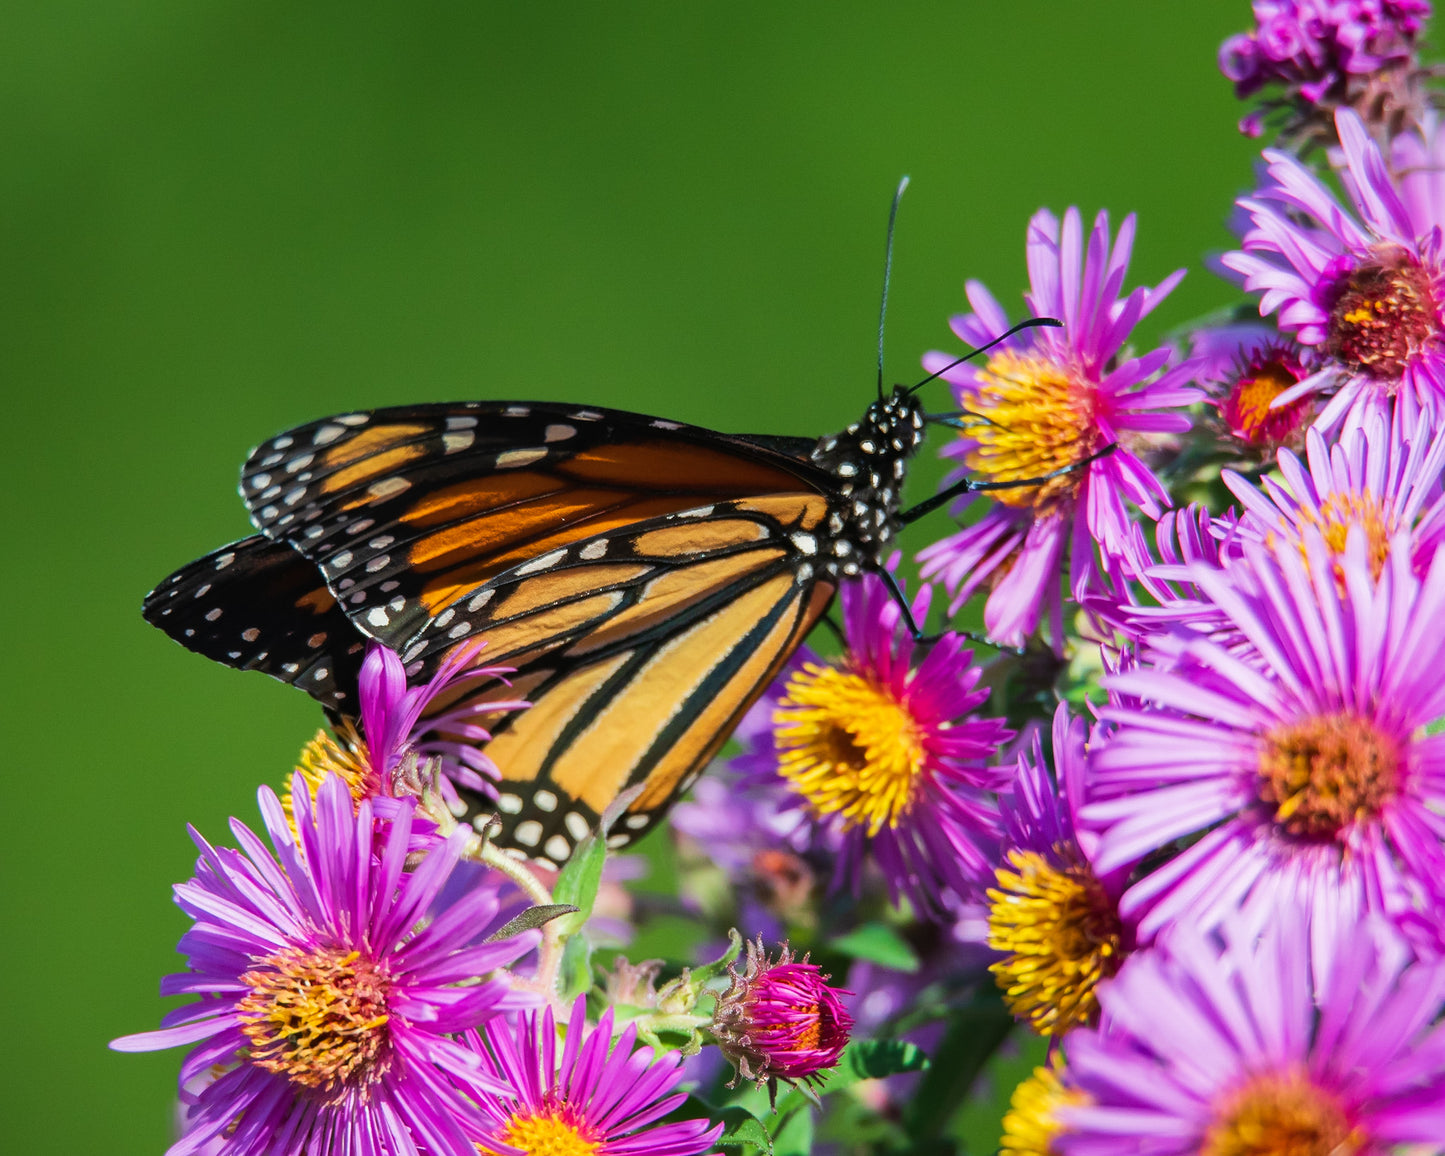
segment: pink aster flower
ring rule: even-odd
[[[1059,704],[1054,717],[1052,741],[1058,783],[1050,776],[1037,735],[1031,753],[1020,756],[1015,791],[1001,802],[1005,832],[1003,851],[993,884],[988,890],[988,945],[1005,956],[990,966],[1010,1011],[1041,1035],[1056,1036],[1097,1017],[1098,991],[1118,969],[1132,944],[1132,930],[1119,918],[1118,905],[1131,863],[1104,874],[1095,870],[1090,852],[1097,840],[1093,832],[1076,827],[1075,816],[1081,806],[1087,766],[1084,720],[1070,719],[1067,705]]]
[[[871,856],[883,872],[894,900],[905,893],[922,911],[940,915],[945,891],[965,894],[991,870],[991,853],[997,837],[996,807],[984,792],[1007,784],[1005,775],[985,763],[1010,736],[1001,720],[971,717],[989,695],[976,687],[981,673],[956,634],[948,633],[930,646],[915,666],[915,643],[900,627],[900,610],[879,578],[869,575],[843,585],[841,594],[847,654],[832,664],[805,650],[774,701],[771,723],[773,758],[751,758],[739,764],[758,788],[781,779],[796,807],[804,809],[821,829],[816,839],[837,848],[836,882],[859,884],[865,856]],[[927,587],[913,601],[914,620],[922,621],[930,598]]]
[[[658,1122],[684,1102],[686,1095],[675,1090],[684,1073],[677,1052],[654,1057],[649,1047],[634,1048],[637,1028],[629,1024],[614,1042],[612,1010],[605,1011],[596,1029],[587,1030],[585,998],[578,997],[560,1047],[552,1009],[521,1015],[512,1024],[492,1020],[480,1034],[468,1034],[483,1077],[470,1086],[484,1120],[475,1151],[487,1156],[512,1156],[517,1153],[548,1153],[596,1156],[698,1156],[712,1147],[723,1127],[696,1119],[664,1124]]]
[[[1261,931],[1227,923],[1218,937],[1180,926],[1159,949],[1134,955],[1101,996],[1105,1019],[1100,1029],[1070,1036],[1065,1078],[1076,1098],[1055,1108],[1051,1151],[1063,1156],[1114,1156],[1121,1151],[1180,1156],[1202,1153],[1307,1153],[1383,1156],[1402,1151],[1445,1152],[1445,1027],[1436,1021],[1445,998],[1445,964],[1414,959],[1390,928],[1376,923],[1310,930],[1286,910]],[[1311,933],[1324,939],[1323,951],[1311,951]]]
[[[760,942],[747,944],[746,965],[742,973],[729,963],[730,987],[719,997],[712,1028],[724,1056],[737,1067],[737,1079],[753,1080],[759,1086],[770,1080],[817,1082],[822,1072],[836,1065],[849,1040],[853,1022],[840,997],[853,994],[828,986],[828,977],[805,956],[797,961],[785,945],[776,961],[770,961]]]
[[[954,358],[942,353],[928,353],[923,365],[955,386],[964,436],[942,452],[962,465],[950,479],[968,476],[989,482],[1018,482],[1069,469],[1041,485],[991,492],[982,518],[919,553],[925,577],[940,576],[953,597],[953,612],[981,585],[990,589],[983,618],[990,637],[1011,646],[1022,645],[1046,614],[1056,645],[1062,640],[1061,574],[1068,565],[1077,599],[1095,577],[1095,543],[1109,560],[1121,558],[1130,533],[1126,499],[1154,519],[1169,502],[1166,490],[1137,454],[1150,437],[1189,430],[1189,419],[1179,410],[1201,396],[1185,384],[1186,368],[1167,370],[1173,353],[1164,348],[1119,360],[1132,329],[1169,293],[1184,273],[1180,270],[1152,289],[1140,287],[1120,296],[1133,244],[1135,217],[1127,217],[1112,245],[1108,215],[1100,212],[1086,243],[1078,210],[1070,208],[1061,223],[1047,210],[1034,215],[1027,230],[1030,312],[1063,320],[1063,329],[1031,329],[1001,344],[984,365],[965,364],[943,371]],[[966,291],[974,312],[951,320],[955,334],[976,347],[1009,328],[1008,316],[981,284],[969,281]],[[953,509],[960,515],[979,495],[965,495]],[[1112,444],[1115,452],[1089,460]]]
[[[1285,449],[1278,454],[1280,480],[1265,476],[1257,487],[1233,471],[1223,470],[1222,477],[1245,511],[1234,528],[1235,541],[1289,541],[1302,548],[1304,527],[1315,527],[1333,554],[1344,554],[1350,533],[1362,533],[1372,574],[1377,579],[1388,561],[1390,547],[1402,530],[1407,532],[1412,567],[1421,575],[1427,570],[1445,534],[1445,502],[1439,478],[1445,465],[1445,438],[1435,438],[1429,426],[1389,429],[1374,415],[1361,427],[1347,432],[1336,445],[1328,445],[1317,430],[1309,430],[1306,463]]]
[[[287,1156],[324,1152],[476,1155],[465,1121],[475,1113],[448,1080],[476,1067],[473,1057],[449,1037],[521,1003],[501,980],[477,980],[520,956],[536,942],[536,932],[493,944],[481,939],[497,911],[494,891],[481,887],[424,921],[457,863],[467,832],[436,845],[413,872],[404,871],[411,831],[411,807],[402,805],[378,833],[369,800],[355,808],[344,781],[333,775],[312,799],[296,784],[295,841],[277,795],[263,786],[258,797],[274,854],[242,823],[231,823],[241,849],[215,848],[192,831],[201,853],[195,877],[176,888],[176,902],[196,923],[179,941],[191,969],[164,981],[162,995],[197,994],[199,1000],[166,1014],[162,1030],[116,1039],[117,1051],[143,1051],[194,1044],[181,1069],[182,1087],[214,1068],[224,1071],[195,1096],[185,1135],[170,1150],[171,1156],[208,1151],[224,1137],[226,1153]]]
[[[1445,713],[1445,682],[1438,677],[1438,656],[1445,638],[1445,556],[1438,555],[1422,579],[1412,568],[1408,542],[1397,542],[1376,582],[1362,534],[1351,534],[1342,555],[1331,552],[1315,528],[1305,527],[1303,551],[1293,543],[1244,543],[1239,558],[1223,569],[1195,566],[1189,575],[1241,644],[1229,648],[1189,627],[1163,628],[1144,639],[1139,667],[1104,679],[1111,691],[1133,697],[1101,710],[1112,731],[1091,753],[1089,798],[1080,819],[1100,836],[1096,864],[1104,872],[1198,838],[1129,889],[1120,905],[1125,918],[1139,918],[1141,941],[1184,917],[1212,926],[1239,905],[1261,921],[1282,904],[1312,908],[1321,927],[1347,923],[1376,910],[1429,940],[1441,936],[1445,885],[1445,736],[1426,735],[1425,727]]]
[[[1300,343],[1317,349],[1327,362],[1308,378],[1277,396],[1272,404],[1276,409],[1310,393],[1334,393],[1316,423],[1325,431],[1360,424],[1372,412],[1388,421],[1392,401],[1402,408],[1406,425],[1438,410],[1445,393],[1445,270],[1442,264],[1441,217],[1416,218],[1396,187],[1379,151],[1356,114],[1344,109],[1335,115],[1346,166],[1342,173],[1354,212],[1342,207],[1333,193],[1292,155],[1265,149],[1269,182],[1256,194],[1239,202],[1253,221],[1243,239],[1243,251],[1226,254],[1223,265],[1243,275],[1246,289],[1261,292],[1260,314],[1278,311],[1280,328],[1293,332]]]
[[[373,798],[378,814],[387,814],[388,799],[419,795],[422,790],[418,764],[435,759],[440,772],[434,784],[446,805],[455,811],[459,802],[456,786],[495,799],[499,771],[480,748],[492,736],[474,720],[481,715],[524,708],[524,701],[476,703],[463,694],[450,709],[432,709],[437,700],[477,681],[505,680],[511,669],[474,665],[485,643],[479,642],[456,648],[424,685],[410,686],[400,656],[381,643],[370,642],[359,677],[360,728],[348,718],[341,721],[334,736],[321,730],[303,751],[297,768],[312,793],[332,773],[345,778],[355,799]]]

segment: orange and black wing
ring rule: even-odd
[[[357,682],[366,641],[341,610],[316,566],[290,547],[257,534],[217,550],[173,573],[145,597],[142,610],[145,619],[191,650],[237,669],[256,669],[305,690],[329,709],[350,714],[357,708]]]
[[[485,638],[482,662],[517,668],[509,682],[474,686],[434,705],[434,716],[462,710],[494,735],[484,749],[501,773],[499,797],[469,799],[472,818],[502,813],[501,844],[560,863],[621,790],[643,783],[611,838],[617,847],[646,832],[717,750],[826,609],[835,588],[814,574],[807,546],[828,508],[822,496],[789,493],[734,500],[652,519],[555,549],[491,579],[445,608],[404,645],[403,659],[412,678],[424,678],[457,644]],[[487,712],[487,702],[527,698],[532,707],[512,713]],[[452,740],[442,725],[432,738]]]
[[[404,643],[460,598],[479,590],[488,580],[589,538],[606,536],[645,521],[738,498],[787,493],[826,494],[832,480],[807,459],[812,443],[799,439],[735,437],[642,415],[541,403],[463,403],[393,408],[343,415],[299,427],[256,448],[243,469],[241,492],[259,529],[316,562],[344,613],[364,632],[404,651]]]

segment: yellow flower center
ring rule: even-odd
[[[1299,379],[1289,366],[1276,360],[1248,368],[1235,382],[1228,395],[1220,404],[1221,415],[1235,436],[1253,446],[1271,446],[1284,442],[1300,423],[1308,399],[1301,398],[1278,409],[1270,408],[1277,397],[1298,383]]]
[[[926,758],[919,726],[905,706],[888,691],[861,675],[834,668],[809,664],[790,678],[785,696],[773,714],[780,772],[820,815],[840,814],[846,829],[864,825],[870,838],[886,824],[893,826],[909,811]]]
[[[993,355],[979,374],[983,384],[974,397],[972,413],[962,419],[967,437],[977,445],[966,457],[967,468],[983,482],[1014,482],[1037,478],[1078,464],[1104,445],[1095,420],[1096,388],[1042,354],[1005,351]],[[1049,508],[1076,495],[1084,477],[1078,471],[1055,476],[1042,484],[992,492],[991,497],[1010,506]]]
[[[585,1130],[566,1118],[566,1113],[553,1109],[544,1109],[533,1114],[514,1115],[498,1139],[530,1156],[591,1156],[601,1148],[601,1141],[589,1137]],[[494,1151],[479,1144],[479,1151],[487,1155]]]
[[[1382,246],[1334,286],[1325,353],[1343,362],[1352,371],[1380,380],[1397,381],[1408,365],[1427,346],[1436,344],[1442,339],[1439,312],[1431,274],[1417,259],[1397,246]]]
[[[1396,794],[1404,765],[1398,741],[1378,729],[1370,720],[1350,712],[1339,712],[1281,726],[1265,736],[1258,762],[1258,797],[1273,810],[1274,821],[1292,836],[1315,839],[1332,838],[1349,825],[1374,819]]]
[[[1367,545],[1367,554],[1373,577],[1378,579],[1389,556],[1389,540],[1395,526],[1389,512],[1373,494],[1334,493],[1323,502],[1318,513],[1305,507],[1301,509],[1302,519],[1319,530],[1328,548],[1336,555],[1343,554],[1350,530],[1357,527],[1363,531]],[[1336,577],[1342,584],[1343,576],[1341,571]]]
[[[990,966],[1010,1011],[1043,1036],[1060,1035],[1076,1024],[1093,1022],[1098,1010],[1097,986],[1117,971],[1122,959],[1121,926],[1115,905],[1089,869],[1083,866],[1060,869],[1036,852],[1013,849],[1007,855],[1009,865],[996,868],[997,887],[989,890],[989,947],[1011,954]]]
[[[1064,1130],[1055,1117],[1058,1107],[1088,1103],[1088,1096],[1081,1091],[1064,1087],[1055,1069],[1039,1067],[1016,1087],[1011,1097],[1010,1106],[1002,1121],[1003,1131],[999,1147],[999,1156],[1058,1156],[1053,1141]]]
[[[320,785],[332,774],[339,774],[347,784],[354,804],[379,792],[379,778],[372,769],[366,744],[351,720],[346,719],[337,727],[335,736],[321,728],[304,748],[298,758],[296,769],[302,776],[313,802]],[[294,801],[288,785],[282,799],[283,808],[294,836],[295,828],[293,809]]]
[[[311,1088],[331,1092],[352,1088],[365,1089],[383,1076],[389,1061],[387,995],[389,982],[384,970],[355,950],[288,948],[260,960],[241,979],[252,989],[237,1005],[250,1046],[250,1062]]]
[[[1226,1100],[1207,1131],[1200,1152],[1201,1156],[1353,1156],[1365,1147],[1368,1139],[1351,1123],[1345,1111],[1332,1095],[1315,1085],[1302,1072],[1258,1076]]]

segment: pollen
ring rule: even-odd
[[[1301,519],[1319,529],[1328,548],[1336,555],[1343,554],[1350,530],[1357,527],[1364,532],[1368,559],[1373,577],[1378,580],[1388,559],[1390,538],[1395,528],[1391,512],[1371,493],[1337,493],[1329,496],[1320,506],[1318,512],[1307,508],[1301,508]],[[1337,579],[1343,587],[1343,571],[1337,567]]]
[[[1049,357],[1005,351],[994,355],[979,373],[981,387],[976,394],[975,411],[961,419],[966,435],[976,446],[965,458],[967,467],[983,482],[1022,482],[1076,466],[1105,445],[1096,421],[1097,388]],[[1076,496],[1084,478],[1080,472],[1068,472],[1036,485],[996,491],[990,496],[1007,505],[1047,510]]]
[[[497,1140],[529,1156],[591,1156],[601,1148],[601,1144],[582,1123],[571,1118],[574,1114],[570,1109],[544,1108],[535,1112],[514,1115]],[[481,1152],[491,1154],[493,1150],[484,1146],[478,1146]]]
[[[1350,825],[1376,819],[1398,791],[1404,763],[1399,743],[1368,719],[1350,711],[1317,716],[1283,726],[1265,736],[1258,763],[1258,797],[1273,813],[1273,821],[1290,835],[1308,839],[1332,839]]]
[[[350,720],[343,720],[333,735],[322,729],[303,747],[295,768],[303,777],[310,797],[314,800],[321,784],[332,774],[340,775],[347,785],[354,805],[378,793],[378,779],[371,767],[366,744]],[[293,799],[289,786],[282,799],[282,805],[294,836]]]
[[[1041,1035],[1059,1036],[1075,1025],[1093,1023],[1098,1014],[1097,985],[1117,972],[1122,960],[1122,929],[1115,905],[1093,873],[1085,865],[1057,867],[1040,853],[1015,849],[1007,853],[1008,864],[995,870],[997,886],[989,891],[989,946],[1009,955],[990,966],[1010,1011]]]
[[[1309,407],[1307,399],[1302,398],[1278,408],[1270,408],[1276,399],[1306,376],[1305,369],[1293,358],[1279,350],[1267,350],[1240,368],[1227,395],[1219,403],[1220,416],[1235,437],[1253,447],[1272,448],[1284,444],[1302,427]]]
[[[1344,276],[1330,291],[1331,304],[1325,352],[1355,371],[1377,380],[1396,381],[1421,352],[1439,343],[1442,336],[1438,301],[1431,271],[1399,246],[1379,246],[1370,257]]]
[[[1199,1151],[1204,1156],[1351,1156],[1367,1149],[1369,1141],[1350,1121],[1346,1112],[1333,1095],[1313,1083],[1303,1072],[1271,1073],[1253,1078],[1224,1102],[1207,1131]]]
[[[871,838],[885,825],[894,826],[910,811],[927,760],[921,728],[902,701],[867,677],[841,669],[810,664],[792,676],[773,717],[780,772],[820,815],[840,814],[845,830],[863,826]]]
[[[1015,1088],[1010,1100],[1010,1106],[1002,1121],[1003,1131],[999,1147],[999,1156],[1058,1156],[1054,1140],[1064,1129],[1055,1116],[1059,1108],[1087,1103],[1089,1098],[1082,1091],[1066,1087],[1054,1068],[1038,1067]]]
[[[249,1062],[307,1087],[328,1093],[367,1089],[383,1077],[390,1060],[387,1002],[389,980],[384,970],[360,952],[322,947],[307,949],[291,947],[257,961],[255,967],[240,978],[252,989],[237,1004],[242,1030],[250,1044]]]

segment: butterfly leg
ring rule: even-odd
[[[1021,488],[1033,486],[1078,470],[1113,453],[1117,447],[1117,443],[1110,443],[1101,449],[1072,464],[1032,478],[995,482],[980,482],[965,478],[928,499],[897,515],[902,524],[908,524],[932,512],[957,496],[967,493]]]

